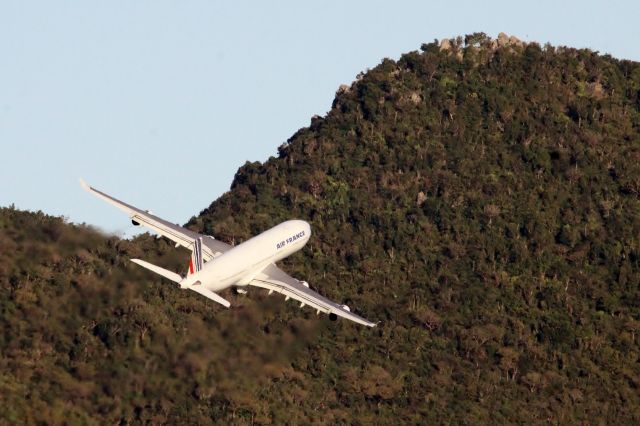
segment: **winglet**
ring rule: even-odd
[[[91,191],[91,187],[81,178],[79,178],[79,180],[81,187],[85,190],[90,192]]]

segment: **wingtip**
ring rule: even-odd
[[[84,190],[89,191],[91,190],[91,187],[81,178],[79,178],[79,181],[80,185]]]

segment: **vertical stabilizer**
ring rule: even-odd
[[[194,240],[192,253],[190,261],[188,274],[190,275],[200,271],[203,267],[202,242],[202,236]]]

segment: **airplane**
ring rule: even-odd
[[[351,312],[348,306],[335,303],[310,289],[307,281],[299,281],[281,270],[275,263],[302,249],[311,237],[311,228],[307,222],[300,220],[288,220],[234,247],[211,236],[201,234],[173,224],[154,215],[150,212],[136,208],[90,186],[84,180],[80,179],[81,188],[125,212],[129,217],[133,225],[146,227],[158,234],[158,238],[163,236],[174,242],[176,248],[181,246],[191,250],[191,256],[186,277],[140,259],[130,259],[134,263],[178,284],[180,288],[192,290],[228,308],[231,303],[216,293],[230,287],[236,287],[239,293],[246,293],[243,287],[250,286],[267,289],[270,296],[274,291],[284,295],[286,300],[293,299],[300,302],[300,307],[309,306],[320,312],[327,313],[333,322],[341,317],[369,327],[375,327],[376,323],[367,320]]]

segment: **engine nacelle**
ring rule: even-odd
[[[308,288],[309,288],[309,286],[308,282],[304,281],[301,281],[301,284]]]
[[[347,311],[350,312],[350,308],[346,305],[342,305],[342,308]]]

